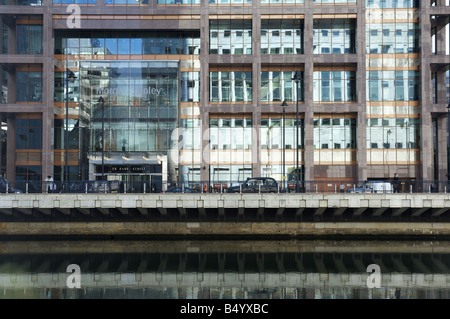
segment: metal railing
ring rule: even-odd
[[[295,183],[286,182],[284,189],[279,181],[276,185],[266,186],[263,182],[251,188],[243,182],[215,181],[199,181],[193,182],[183,181],[179,182],[143,181],[122,181],[112,180],[104,181],[100,180],[92,181],[72,181],[66,182],[56,181],[52,182],[42,181],[8,181],[4,179],[0,183],[0,193],[120,193],[232,193],[288,193],[292,194],[299,193],[415,193],[450,193],[450,181],[424,180],[399,180],[396,186],[391,180],[381,181],[302,181],[297,183],[297,190]]]

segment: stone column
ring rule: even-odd
[[[367,145],[366,141],[367,133],[366,121],[367,113],[366,88],[366,57],[365,53],[366,47],[366,34],[365,30],[366,22],[365,1],[358,1],[356,29],[356,33],[357,41],[356,39],[358,61],[357,62],[357,98],[359,109],[357,116],[357,176],[354,177],[359,180],[366,180],[368,175],[367,162]]]
[[[252,121],[252,164],[253,176],[261,176],[261,138],[260,134],[261,116],[261,49],[260,45],[261,39],[261,27],[260,0],[254,0],[252,3],[253,8],[252,23],[252,53],[253,57],[252,70],[252,104],[253,108]]]
[[[201,5],[200,30],[201,40],[200,62],[201,68],[200,72],[201,98],[200,97],[201,129],[201,163],[200,167],[201,171],[200,175],[201,177],[201,181],[209,181],[210,174],[209,165],[210,161],[209,152],[209,82],[209,14],[208,5]]]
[[[304,122],[304,175],[305,181],[310,181],[314,180],[314,159],[313,136],[314,104],[313,106],[313,73],[314,69],[313,58],[313,19],[314,5],[312,0],[305,0],[304,32],[304,53],[305,57],[304,76],[304,105],[305,109]],[[307,183],[305,187],[309,187]]]
[[[421,153],[420,158],[421,164],[421,168],[418,173],[417,179],[428,180],[433,179],[433,149],[432,126],[430,109],[430,105],[432,101],[432,96],[427,83],[431,83],[430,65],[431,45],[431,26],[429,10],[429,2],[425,1],[421,1],[420,16],[421,38],[420,59],[421,71],[421,99],[419,109],[420,110],[421,122],[420,134],[421,140]]]

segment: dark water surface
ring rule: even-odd
[[[450,298],[450,241],[374,241],[288,240],[284,241],[266,240],[190,241],[180,240],[168,241],[131,240],[49,241],[0,241],[0,298],[7,299],[117,299],[326,299],[429,299]],[[380,266],[379,287],[374,286],[372,270],[368,270],[369,265]],[[80,271],[77,278],[69,269],[69,265],[78,266]],[[78,280],[81,288],[69,288]]]

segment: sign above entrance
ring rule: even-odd
[[[104,165],[104,173],[109,174],[144,174],[142,173],[149,174],[162,174],[162,165]],[[96,173],[102,173],[102,169],[101,165],[96,165],[95,168]]]
[[[126,89],[122,89],[117,87],[115,88],[96,87],[96,94],[99,95],[114,95],[112,96],[124,95],[129,96],[127,95],[132,94],[132,96],[145,96],[154,95],[158,96],[166,94],[164,88],[153,87],[149,86],[150,87],[143,87],[131,88],[131,92]]]

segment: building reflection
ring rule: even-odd
[[[445,242],[375,242],[353,241],[198,241],[81,241],[65,242],[45,241],[41,242],[0,242],[0,298],[145,298],[182,299],[186,298],[201,299],[311,299],[324,298],[349,299],[372,298],[450,298],[450,244]],[[69,264],[79,264],[81,272],[81,289],[71,289],[67,287],[67,279],[70,274],[66,271]],[[367,267],[371,264],[378,264],[381,270],[381,288],[367,288]]]

